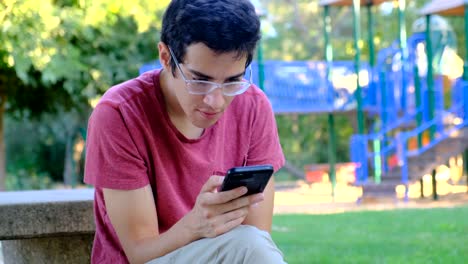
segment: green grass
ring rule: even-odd
[[[275,215],[273,221],[274,228],[272,235],[279,248],[283,251],[286,261],[291,264],[298,263],[442,263],[468,263],[468,207],[458,207],[456,208],[434,209],[423,209],[355,212],[326,215]]]

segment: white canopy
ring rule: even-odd
[[[419,12],[422,15],[436,14],[445,15],[463,15],[465,10],[464,5],[468,4],[468,0],[432,0],[432,1],[424,6]]]
[[[320,0],[319,5],[322,6],[326,6],[330,5],[335,6],[350,6],[354,3],[353,2],[352,0]],[[366,5],[369,3],[373,5],[377,5],[382,3],[391,1],[393,0],[360,0],[361,4],[362,5]]]

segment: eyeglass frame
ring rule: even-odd
[[[186,85],[186,90],[187,88],[188,93],[195,95],[206,95],[210,93],[219,88],[221,88],[223,95],[228,96],[234,96],[239,95],[243,93],[248,90],[248,89],[252,84],[252,69],[250,65],[249,68],[250,80],[248,81],[243,81],[223,83],[222,84],[215,82],[200,80],[190,80],[185,76],[175,55],[171,48],[167,46],[171,55],[171,57],[174,61],[176,65],[176,66],[180,72],[183,79]],[[200,83],[207,84],[211,85],[211,89],[210,89],[206,92],[194,92],[189,88],[191,83]],[[245,86],[246,87],[232,94],[226,94],[223,88],[227,85],[232,85],[235,84],[241,84]]]

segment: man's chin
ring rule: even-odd
[[[208,128],[212,126],[221,118],[222,114],[223,113],[220,113],[216,115],[211,116],[207,116],[202,114],[196,113],[199,115],[196,115],[192,116],[192,124],[197,127],[200,128],[204,129]]]
[[[202,129],[206,129],[214,125],[219,119],[214,119],[216,120],[195,120],[192,124],[197,127]]]

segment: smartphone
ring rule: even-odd
[[[273,173],[273,166],[268,164],[266,165],[259,165],[239,167],[234,167],[228,170],[220,189],[220,191],[226,191],[234,189],[238,187],[243,186],[247,187],[248,191],[245,195],[249,195],[263,192],[269,180]]]

